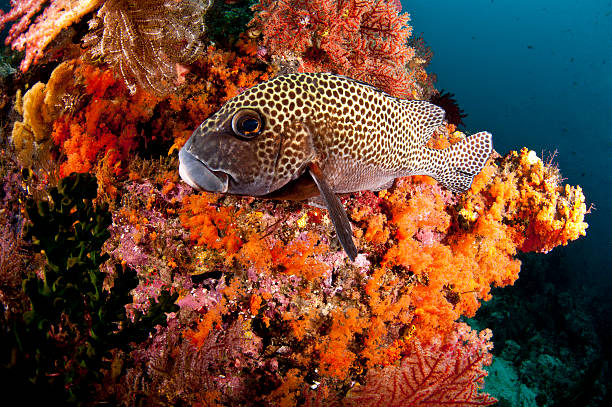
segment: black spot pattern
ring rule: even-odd
[[[444,110],[426,101],[412,101],[395,98],[369,85],[342,76],[326,73],[296,73],[277,77],[247,90],[228,102],[221,110],[202,124],[202,134],[213,133],[225,127],[226,122],[238,111],[245,108],[254,109],[263,115],[266,124],[262,132],[250,142],[258,161],[259,180],[265,180],[271,185],[291,179],[314,153],[320,160],[323,156],[322,168],[331,184],[341,190],[348,188],[365,189],[394,177],[416,174],[431,175],[452,191],[461,191],[470,186],[473,176],[480,171],[492,150],[490,133],[478,133],[446,150],[430,150],[425,145],[435,129],[444,122]],[[240,165],[240,157],[236,157],[234,165]],[[369,169],[359,174],[359,166]],[[246,174],[244,179],[236,182],[250,182]],[[345,173],[350,166],[352,173]]]

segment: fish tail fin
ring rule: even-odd
[[[484,166],[492,151],[492,135],[487,132],[481,132],[473,134],[443,150],[438,150],[428,149],[432,155],[432,157],[435,168],[432,176],[446,188],[453,192],[463,192],[469,189],[472,183],[474,176],[478,174]]]

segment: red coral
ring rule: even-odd
[[[139,134],[137,127],[151,118],[153,109],[158,100],[143,91],[130,96],[122,82],[115,78],[110,70],[104,70],[85,64],[79,64],[75,74],[75,83],[84,83],[84,98],[91,98],[86,106],[72,114],[66,114],[54,122],[52,138],[66,160],[61,163],[60,174],[63,176],[72,172],[89,172],[102,162],[116,174],[123,170],[122,162],[127,161],[127,157],[138,146]]]
[[[349,393],[346,400],[348,405],[365,407],[372,406],[438,406],[442,405],[459,407],[466,406],[484,406],[494,404],[497,400],[486,394],[478,392],[487,373],[482,369],[483,365],[490,365],[492,357],[489,351],[492,347],[490,340],[491,330],[485,330],[479,335],[464,324],[457,324],[454,333],[445,344],[434,343],[423,347],[417,339],[409,345],[409,355],[403,359],[400,366],[388,366],[382,369],[373,369],[368,372],[365,385],[353,388]]]
[[[259,11],[252,23],[262,30],[265,45],[272,53],[284,58],[301,57],[300,71],[309,72],[331,71],[370,83],[398,97],[411,97],[414,80],[413,75],[404,67],[414,55],[414,50],[406,44],[413,30],[408,26],[409,14],[400,14],[394,1],[386,0],[361,1],[357,0],[318,0],[314,1],[300,0],[263,0],[254,8]]]

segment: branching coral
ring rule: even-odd
[[[394,1],[384,0],[363,1],[349,0],[327,1],[283,0],[279,1],[263,0],[255,8],[258,12],[251,24],[262,32],[265,46],[274,55],[284,58],[300,58],[300,71],[313,72],[331,71],[373,84],[391,94],[400,97],[413,97],[415,79],[405,65],[414,57],[414,50],[406,44],[412,30],[407,24],[409,19],[408,14],[400,14]]]
[[[39,265],[39,258],[35,256],[29,256],[21,249],[25,244],[22,235],[24,219],[21,213],[21,203],[25,198],[25,191],[22,187],[21,180],[14,162],[9,155],[10,149],[3,148],[0,154],[0,172],[2,179],[0,191],[0,303],[3,311],[0,315],[0,329],[7,332],[13,324],[15,319],[19,319],[22,313],[27,310],[27,299],[21,288],[22,282],[28,271],[36,269]]]
[[[148,91],[163,93],[174,89],[177,84],[177,64],[187,64],[192,62],[204,51],[200,38],[204,31],[204,13],[210,5],[211,0],[149,0],[145,1],[123,0],[107,0],[89,24],[92,31],[84,38],[84,45],[89,48],[88,55],[94,59],[100,59],[110,65],[122,77],[131,93],[136,91],[137,85]]]
[[[31,65],[41,59],[47,46],[66,28],[78,22],[85,15],[95,10],[102,4],[102,0],[11,0],[12,8],[8,14],[4,14],[0,10],[0,31],[8,23],[19,19],[18,23],[12,26],[5,41],[7,45],[12,44],[13,49],[21,51],[25,49],[26,53],[25,57],[21,64],[21,69],[24,73]],[[36,16],[36,21],[32,21]]]
[[[487,373],[482,369],[482,365],[490,365],[492,356],[488,351],[493,347],[490,341],[491,331],[482,331],[479,336],[465,324],[458,324],[456,330],[446,343],[422,346],[417,339],[408,345],[408,356],[402,360],[401,365],[372,370],[368,373],[365,386],[359,386],[352,389],[347,397],[347,406],[378,406],[383,405],[391,407],[410,406],[482,406],[494,404],[498,401],[485,394],[477,393]]]
[[[249,320],[240,317],[223,330],[215,330],[198,349],[190,341],[182,337],[175,321],[171,321],[168,329],[164,329],[150,341],[147,347],[136,350],[135,359],[144,367],[131,369],[127,372],[123,390],[127,400],[145,399],[152,400],[159,398],[160,404],[175,404],[183,400],[191,404],[218,405],[237,403],[247,405],[259,398],[257,391],[259,382],[271,380],[264,372],[268,368],[258,356],[262,349],[262,340],[253,333]],[[246,371],[253,374],[241,374]]]

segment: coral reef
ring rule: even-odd
[[[145,1],[117,0],[107,0],[89,23],[90,33],[83,38],[84,46],[88,48],[88,55],[95,60],[102,60],[113,67],[122,77],[131,93],[136,93],[137,85],[144,89],[162,94],[175,89],[177,82],[177,64],[190,64],[197,58],[204,48],[200,39],[205,29],[203,15],[210,5],[211,0],[151,0]]]
[[[57,172],[56,179],[73,172],[95,171],[104,188],[108,187],[113,177],[123,173],[128,163],[127,157],[137,150],[148,149],[150,154],[156,148],[167,151],[174,142],[176,148],[182,145],[200,121],[241,90],[269,77],[275,70],[256,59],[256,46],[250,40],[238,39],[232,51],[222,51],[209,46],[206,56],[193,65],[193,70],[201,79],[189,81],[179,92],[163,97],[140,89],[132,94],[110,68],[98,67],[78,59],[66,61],[55,68],[47,84],[37,83],[22,97],[18,94],[15,105],[16,111],[23,116],[23,121],[16,121],[13,127],[12,140],[22,167],[32,167],[39,172]],[[116,186],[107,191],[114,199]],[[55,171],[50,162],[56,162],[60,170]]]
[[[309,72],[324,72],[329,71],[349,76],[369,83],[399,97],[414,97],[417,91],[414,87],[415,81],[413,73],[405,67],[414,56],[414,50],[408,47],[407,41],[413,31],[408,25],[409,16],[405,13],[400,15],[395,2],[388,0],[362,1],[350,0],[346,1],[262,0],[255,8],[257,12],[251,25],[263,34],[263,43],[270,53],[284,59],[298,58],[300,71]]]
[[[9,370],[19,378],[26,379],[36,386],[69,401],[83,401],[93,392],[93,386],[104,376],[104,370],[110,370],[110,360],[129,350],[132,342],[142,342],[154,326],[165,322],[165,312],[175,311],[178,307],[174,303],[177,295],[164,291],[154,305],[150,306],[147,314],[136,313],[130,321],[123,308],[132,301],[130,292],[135,285],[136,273],[128,268],[116,267],[110,289],[105,281],[107,276],[99,268],[106,258],[101,252],[102,245],[109,236],[110,213],[102,206],[94,206],[92,201],[97,195],[96,180],[88,174],[75,174],[61,180],[57,188],[50,189],[50,202],[29,200],[26,209],[30,222],[26,226],[26,239],[31,239],[35,248],[41,251],[46,261],[41,278],[34,274],[24,280],[24,290],[30,302],[30,309],[23,314],[23,322],[13,329],[17,340],[10,351],[18,354],[10,357]]]
[[[424,175],[399,179],[387,191],[351,193],[340,197],[350,217],[359,254],[352,263],[341,249],[327,211],[301,203],[195,192],[178,178],[176,153],[196,127],[230,98],[278,73],[294,68],[305,71],[329,70],[361,79],[401,97],[425,99],[438,95],[452,105],[449,94],[438,94],[426,67],[432,53],[421,38],[410,38],[408,19],[395,1],[260,1],[248,29],[249,3],[214,5],[204,17],[209,2],[164,0],[141,2],[110,0],[106,2],[78,2],[97,12],[86,40],[89,56],[66,53],[57,67],[29,66],[46,79],[3,100],[15,100],[12,124],[12,146],[0,155],[4,186],[0,191],[0,226],[7,226],[0,236],[0,300],[6,309],[2,321],[2,377],[29,378],[48,387],[50,400],[135,405],[376,405],[381,399],[399,405],[490,405],[494,400],[482,391],[483,367],[491,363],[491,333],[484,328],[472,329],[458,320],[474,315],[493,288],[514,284],[521,266],[519,252],[547,252],[585,234],[587,209],[581,187],[565,186],[557,168],[527,149],[491,158],[465,195],[455,196]],[[67,27],[68,12],[61,1],[14,1],[11,13],[0,16],[0,24],[19,19],[10,41],[45,31],[52,12],[62,17],[57,27]],[[457,107],[431,140],[431,147],[444,148],[466,137],[455,128],[461,124],[462,111]],[[50,43],[28,43],[25,70]],[[204,23],[212,39],[224,37],[204,48]],[[20,231],[26,215],[32,223],[25,237]],[[72,22],[84,18],[77,6]]]

